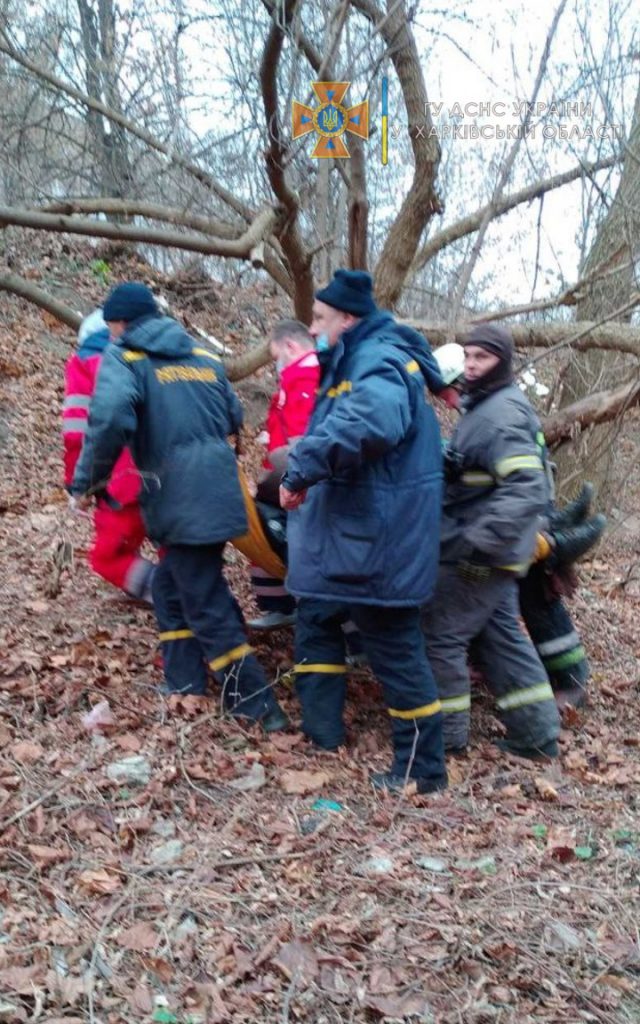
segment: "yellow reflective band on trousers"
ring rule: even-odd
[[[435,714],[442,710],[441,700],[437,700],[432,703],[411,709],[403,710],[388,708],[388,712],[391,717],[407,720],[411,720],[417,718],[427,717]]]
[[[502,479],[511,473],[523,469],[544,470],[542,461],[538,455],[523,455],[508,457],[501,460],[496,464],[496,472]]]
[[[555,699],[551,686],[547,681],[524,689],[514,690],[497,700],[497,704],[500,709],[504,711],[517,709],[531,704]]]
[[[209,668],[214,672],[222,669],[234,662],[241,659],[252,652],[254,650],[247,642],[229,651],[215,659],[209,662]]]
[[[346,664],[339,665],[335,664],[318,663],[312,664],[301,663],[294,665],[294,673],[313,673],[336,674],[347,672]]]
[[[194,636],[193,631],[189,629],[182,629],[170,631],[162,632],[158,635],[161,642],[173,641],[190,638]]]
[[[442,710],[444,714],[454,713],[468,711],[471,706],[471,699],[470,694],[466,694],[460,696],[448,698],[442,698],[441,701]]]

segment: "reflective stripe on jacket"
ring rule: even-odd
[[[82,330],[93,318],[87,316],[79,333],[80,348],[68,360],[65,369],[64,403],[62,413],[62,428],[64,451],[64,481],[67,488],[71,485],[76,465],[81,452],[88,425],[89,410],[103,353],[109,343],[108,329]],[[124,449],[115,464],[106,488],[110,496],[121,505],[133,504],[138,500],[140,485],[139,476],[129,451]]]
[[[464,412],[450,441],[451,450],[458,453],[460,468],[458,478],[447,483],[444,500],[441,542],[441,557],[443,562],[455,562],[462,559],[478,560],[521,576],[525,574],[534,554],[536,533],[548,508],[549,492],[540,422],[530,403],[515,384],[510,384],[483,397]]]
[[[389,606],[416,605],[426,602],[432,591],[437,570],[441,491],[441,444],[437,420],[425,397],[425,381],[432,368],[432,356],[427,342],[415,332],[400,333],[391,314],[379,312],[363,319],[346,332],[335,347],[319,358],[324,370],[316,406],[307,431],[290,454],[284,484],[295,491],[308,488],[307,500],[288,516],[289,572],[286,585],[294,595]]]
[[[247,531],[247,520],[239,482],[235,455],[226,438],[240,429],[243,410],[229,384],[221,361],[207,350],[199,347],[176,321],[166,317],[146,317],[130,323],[117,344],[110,345],[104,355],[90,409],[88,431],[72,484],[74,493],[85,493],[109,476],[122,447],[129,446],[142,480],[140,501],[149,536],[160,544],[218,544]]]

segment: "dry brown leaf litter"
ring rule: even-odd
[[[498,728],[482,693],[474,704],[475,738],[471,755],[451,761],[452,788],[440,796],[399,801],[374,795],[367,782],[369,769],[387,766],[389,744],[380,694],[365,672],[354,676],[348,711],[351,738],[348,754],[319,755],[296,733],[267,738],[220,718],[217,699],[160,697],[152,616],[89,574],[83,560],[88,528],[68,516],[60,481],[59,411],[64,357],[72,338],[34,310],[4,296],[0,303],[0,363],[4,371],[1,417],[9,431],[1,466],[0,711],[0,1021],[81,1022],[313,1022],[434,1021],[440,1024],[487,1022],[632,1022],[640,1019],[639,879],[640,873],[638,658],[638,593],[620,583],[637,553],[635,536],[601,551],[587,571],[573,606],[592,659],[594,676],[589,711],[568,713],[559,764],[542,768],[503,758],[486,741]],[[293,719],[298,713],[285,675],[291,664],[291,637],[284,632],[257,646]],[[213,314],[200,311],[193,319],[233,346],[243,337],[241,316],[222,293]],[[75,544],[75,566],[62,571],[58,596],[46,596],[52,553],[62,533]],[[100,295],[85,249],[73,247],[74,285],[91,305]],[[106,699],[114,722],[90,734],[82,720],[90,709]],[[228,572],[247,607],[250,592],[242,559],[232,556]],[[53,246],[37,274],[59,265],[61,251]],[[127,761],[124,778],[108,772]]]

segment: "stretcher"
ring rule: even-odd
[[[239,465],[238,471],[249,527],[247,532],[241,536],[232,539],[230,543],[255,564],[274,577],[284,579],[287,573],[285,562],[275,550],[270,540],[265,518],[261,512],[258,504],[250,493],[247,480],[243,470]]]

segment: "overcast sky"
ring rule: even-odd
[[[532,96],[538,67],[557,4],[548,0],[538,0],[535,6],[516,0],[497,5],[493,0],[479,0],[449,5],[439,18],[425,10],[417,18],[417,35],[431,104],[443,103],[440,115],[441,126],[482,127],[487,138],[442,140],[446,163],[455,148],[466,147],[464,185],[449,195],[445,221],[470,212],[489,197],[483,191],[495,178],[485,172],[490,161],[505,157],[513,143],[495,137],[501,129],[517,125],[522,102]],[[629,45],[638,20],[629,7],[620,17],[620,41],[612,41],[607,29],[613,8],[607,0],[591,2],[586,22],[588,41],[580,34],[581,4],[567,3],[552,43],[548,71],[538,97],[540,104],[582,102],[584,111],[574,116],[562,108],[556,113],[548,107],[532,120],[535,136],[523,143],[507,192],[532,180],[534,170],[546,163],[551,174],[576,165],[581,157],[595,158],[597,145],[582,137],[590,131],[607,133],[601,144],[604,154],[619,146],[613,124],[628,123],[638,82],[639,62],[626,68],[628,79],[616,105],[607,113],[603,108],[603,81],[587,71],[594,62],[599,65],[610,50]],[[543,268],[535,282],[537,296],[556,292],[562,279],[571,283],[578,275],[580,257],[578,242],[582,217],[580,185],[575,184],[545,196],[538,233],[539,203],[515,212],[492,227],[476,275],[496,270],[496,280],[489,288],[489,300],[511,303],[530,299],[536,262]],[[479,103],[485,103],[485,113],[475,116]],[[458,103],[467,116],[454,116]]]

